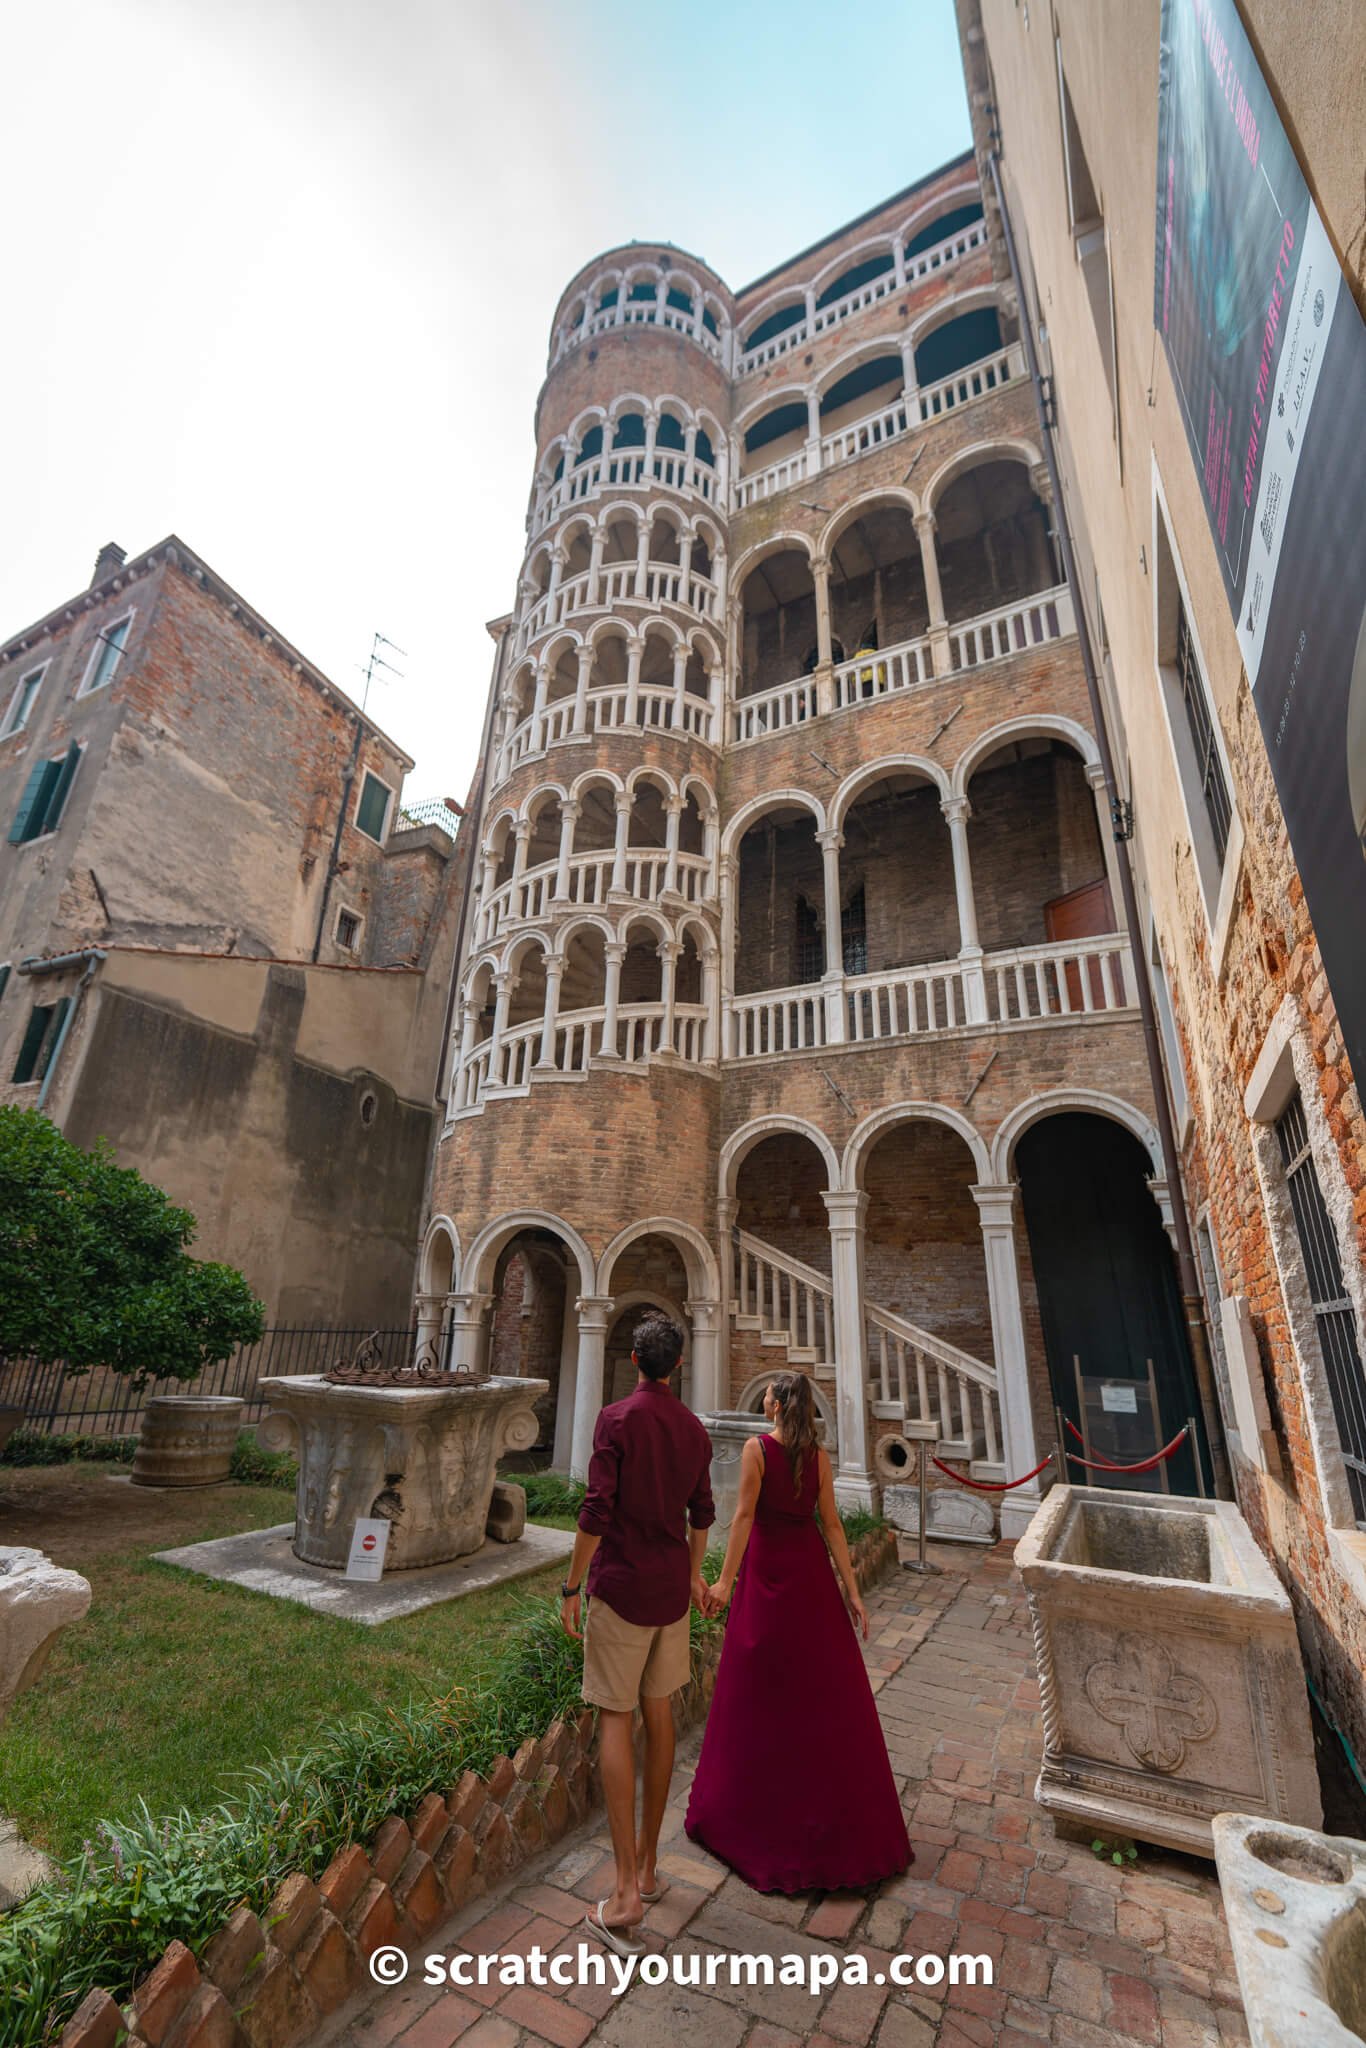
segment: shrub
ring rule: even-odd
[[[83,1461],[98,1462],[132,1463],[139,1439],[135,1436],[56,1434],[21,1428],[12,1434],[0,1455],[0,1465],[19,1466],[44,1466]]]
[[[0,2048],[34,2048],[60,2029],[82,1998],[97,1984],[122,2001],[173,1937],[198,1951],[240,1901],[261,1913],[284,1877],[297,1869],[316,1876],[347,1841],[367,1841],[390,1811],[409,1812],[428,1791],[452,1788],[467,1767],[487,1773],[494,1759],[580,1709],[581,1653],[564,1635],[552,1602],[521,1600],[485,1688],[322,1727],[310,1747],[292,1758],[273,1758],[246,1775],[240,1794],[206,1814],[178,1813],[158,1820],[144,1805],[128,1821],[98,1824],[94,1839],[0,1923]],[[694,1644],[719,1626],[692,1613]],[[720,1568],[720,1553],[710,1553],[707,1577]]]
[[[196,1233],[195,1218],[131,1168],[120,1168],[106,1139],[87,1152],[71,1144],[40,1111],[0,1105],[0,1356],[63,1363],[73,1375],[102,1365],[127,1376],[138,1386],[153,1378],[188,1381],[241,1344],[259,1341],[264,1325],[263,1310],[240,1273],[225,1265],[193,1259],[186,1249]]]
[[[851,1546],[859,1539],[886,1527],[885,1518],[862,1509],[853,1509],[841,1512],[841,1519],[847,1540]]]
[[[297,1462],[286,1452],[271,1452],[261,1447],[250,1429],[239,1432],[230,1463],[230,1476],[240,1483],[272,1487],[293,1494],[296,1489],[298,1470]]]
[[[526,1492],[528,1516],[532,1519],[545,1516],[576,1518],[584,1500],[586,1489],[583,1483],[552,1472],[526,1473],[499,1472],[500,1479],[522,1486]]]

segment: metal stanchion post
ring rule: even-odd
[[[1068,1463],[1063,1412],[1060,1404],[1054,1404],[1054,1411],[1056,1446],[1056,1455],[1059,1471],[1060,1479],[1063,1484],[1088,1484],[1085,1476],[1076,1482],[1071,1479]]]
[[[919,1438],[918,1490],[918,1538],[916,1559],[907,1563],[904,1568],[926,1575],[940,1575],[941,1568],[926,1559],[927,1493],[927,1452],[924,1438]]]
[[[1196,1482],[1197,1496],[1202,1499],[1207,1498],[1200,1452],[1200,1446],[1194,1417],[1188,1417],[1186,1427],[1194,1464]]]

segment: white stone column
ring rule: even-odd
[[[681,735],[685,730],[686,672],[689,654],[686,644],[680,644],[673,649],[673,698],[671,710],[672,729]]]
[[[906,279],[905,252],[903,237],[897,236],[893,241],[894,274],[898,288],[904,286]]]
[[[549,623],[554,611],[556,597],[558,592],[567,558],[565,549],[558,544],[551,552],[551,563],[546,595],[546,618]]]
[[[485,1317],[493,1299],[490,1294],[458,1288],[450,1293],[451,1332],[450,1368],[457,1371],[477,1372],[480,1363]]]
[[[681,949],[677,941],[665,940],[659,944],[657,951],[661,964],[661,994],[663,1013],[660,1030],[659,1053],[666,1057],[675,1057],[676,989],[676,974],[678,957]]]
[[[546,986],[541,1043],[535,1068],[542,1071],[554,1071],[556,1067],[555,1053],[560,985],[564,966],[563,955],[550,952],[545,959],[545,978]]]
[[[575,798],[567,798],[562,802],[561,817],[561,829],[553,896],[553,906],[567,905],[570,901],[570,868],[575,827],[580,813],[580,804]]]
[[[487,1086],[496,1087],[503,1083],[499,1069],[501,1057],[501,1042],[506,1029],[511,995],[516,985],[516,978],[506,972],[496,972],[491,980],[495,991],[495,1011],[490,1040],[490,1049],[487,1073]]]
[[[702,1415],[715,1413],[722,1405],[720,1366],[720,1302],[690,1299],[688,1305],[692,1329],[691,1374],[691,1405],[695,1413]]]
[[[979,1210],[985,1257],[1001,1425],[1002,1456],[1008,1481],[1031,1471],[1039,1460],[1032,1413],[1015,1236],[1015,1206],[1018,1189],[1014,1184],[973,1186],[971,1190]],[[1013,1539],[1022,1534],[1041,1498],[1039,1479],[1001,1496],[1001,1536]]]
[[[536,753],[543,752],[546,746],[545,727],[545,709],[548,692],[549,672],[545,664],[537,665],[533,711],[533,720],[531,738],[531,752]]]
[[[577,677],[572,729],[575,736],[586,735],[589,684],[594,655],[593,647],[585,645],[579,648],[577,656]]]
[[[415,1360],[421,1357],[425,1346],[430,1345],[439,1357],[441,1327],[446,1303],[445,1293],[418,1292],[415,1298],[416,1336],[414,1356]]]
[[[605,948],[605,975],[604,1012],[598,1056],[604,1059],[616,1059],[620,1057],[617,1044],[617,1021],[619,1001],[621,969],[625,954],[625,945],[619,941],[610,941]]]
[[[714,945],[702,953],[702,998],[706,1011],[702,1049],[702,1059],[710,1061],[716,1058],[720,1041],[718,1007],[719,987],[719,955]]]
[[[675,795],[666,799],[666,863],[662,893],[666,896],[679,896],[679,847],[681,816],[686,804],[686,798]]]
[[[738,888],[738,861],[734,852],[720,856],[717,862],[721,940],[720,980],[721,1030],[721,1053],[723,1058],[737,1057],[738,1029],[734,1006],[735,962],[735,929]]]
[[[644,473],[647,480],[653,479],[659,417],[658,409],[650,408],[645,413]]]
[[[966,796],[953,796],[942,801],[941,808],[950,830],[960,941],[958,957],[962,965],[962,980],[967,1022],[978,1023],[987,1021],[986,985],[982,966],[982,949],[979,942],[967,827],[972,809]]]
[[[525,915],[525,893],[522,886],[532,828],[529,819],[519,819],[514,826],[514,857],[509,890],[509,920],[522,919]]]
[[[818,672],[822,669],[829,671],[833,664],[833,656],[829,582],[829,562],[824,556],[815,556],[811,563],[814,588],[817,632],[817,650]]]
[[[844,972],[839,854],[844,842],[842,832],[828,827],[815,835],[822,851],[825,937],[825,966],[823,994],[827,1042],[837,1043],[845,1040]]]
[[[935,544],[936,522],[933,512],[923,511],[915,516],[915,525],[919,541],[929,614],[929,634],[935,675],[948,675],[952,667],[951,646],[946,619]]]
[[[586,607],[595,607],[599,605],[603,550],[605,543],[605,537],[600,526],[594,526],[590,547],[590,558],[585,596]]]
[[[866,1338],[864,1320],[864,1223],[869,1197],[860,1191],[825,1191],[822,1197],[828,1212],[831,1243],[836,1381],[836,1405],[839,1440],[834,1492],[841,1507],[877,1508],[877,1491],[872,1472],[867,1394]]]
[[[650,531],[650,515],[646,508],[642,511],[638,536],[634,585],[635,599],[644,604],[648,598],[648,578]]]
[[[694,539],[693,534],[685,532],[680,538],[679,585],[679,602],[685,605],[690,605],[690,587],[692,554]]]
[[[499,856],[489,845],[482,847],[482,875],[480,889],[480,914],[477,944],[484,944],[494,936],[493,896],[496,888],[496,875]]]
[[[474,1047],[474,1034],[477,1022],[478,1006],[467,997],[461,1001],[462,1023],[456,1072],[452,1079],[451,1099],[453,1107],[468,1107],[469,1063]]]
[[[578,1320],[578,1339],[570,1471],[573,1478],[586,1480],[591,1458],[595,1425],[603,1404],[605,1342],[614,1303],[611,1297],[581,1296],[574,1302]]]
[[[613,863],[609,887],[609,898],[624,898],[626,894],[626,865],[628,845],[629,822],[633,806],[633,796],[625,791],[617,793],[614,800],[616,819]]]
[[[907,404],[908,424],[914,424],[920,420],[920,409],[918,379],[915,363],[915,346],[911,335],[902,335],[900,343],[900,349],[903,365],[903,389]]]
[[[807,477],[819,474],[821,467],[820,394],[814,390],[808,390],[805,395],[808,417],[808,433],[805,449]]]
[[[567,1286],[562,1325],[552,1462],[556,1471],[567,1471],[570,1463],[576,1389],[578,1346],[577,1319],[571,1314]]]
[[[633,634],[627,641],[628,654],[626,688],[622,723],[633,725],[638,722],[638,699],[640,672],[643,653],[643,641]]]

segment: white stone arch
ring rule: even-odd
[[[680,947],[689,932],[694,933],[699,959],[705,962],[719,956],[719,947],[717,937],[696,909],[691,908],[679,917],[676,928],[676,936]]]
[[[653,1235],[670,1239],[681,1253],[687,1275],[689,1299],[716,1301],[721,1290],[715,1254],[703,1234],[693,1226],[674,1218],[656,1215],[625,1226],[609,1243],[599,1260],[596,1292],[603,1297],[612,1295],[611,1278],[616,1261],[629,1246],[643,1236]]]
[[[889,331],[881,335],[860,340],[847,348],[813,378],[812,388],[822,399],[833,386],[863,362],[876,360],[881,357],[901,357],[904,336],[902,331]]]
[[[1039,466],[1042,459],[1036,444],[1024,438],[997,436],[971,444],[947,458],[933,474],[924,487],[924,505],[933,511],[949,486],[971,470],[996,461],[1016,463],[1031,471]]]
[[[594,1295],[595,1261],[583,1237],[563,1219],[547,1211],[530,1209],[509,1212],[484,1226],[470,1246],[461,1271],[461,1291],[492,1293],[492,1283],[498,1257],[510,1242],[523,1230],[544,1230],[558,1236],[578,1263],[581,1295]]]
[[[726,550],[726,541],[716,517],[709,511],[696,511],[685,521],[685,530],[694,538],[703,538],[713,558]]]
[[[659,402],[639,391],[631,390],[617,393],[608,404],[607,417],[614,426],[626,412],[637,412],[646,420]]]
[[[537,665],[545,667],[549,673],[564,654],[576,655],[582,643],[582,634],[576,630],[567,627],[556,629],[541,647],[537,657]]]
[[[546,958],[557,949],[552,934],[534,928],[530,929],[523,928],[513,933],[506,941],[499,959],[499,971],[510,976],[519,972],[525,956],[536,949]]]
[[[419,1292],[445,1294],[453,1290],[461,1265],[461,1255],[459,1231],[453,1219],[444,1212],[432,1215],[424,1234],[419,1271]],[[435,1263],[443,1245],[450,1246],[449,1278],[445,1286],[438,1285],[441,1275]]]
[[[771,388],[756,396],[732,422],[732,431],[743,454],[743,438],[749,429],[768,413],[788,404],[805,404],[811,384],[795,382],[779,387]]]
[[[587,791],[598,786],[609,786],[615,795],[625,793],[625,785],[620,775],[606,766],[598,765],[583,771],[569,786],[569,796],[571,800],[580,803]]]
[[[777,1362],[767,1371],[753,1376],[745,1385],[737,1399],[736,1412],[755,1415],[757,1421],[762,1421],[762,1406],[755,1407],[756,1402],[762,1403],[763,1393],[779,1373],[786,1371],[801,1371],[800,1367],[790,1367]],[[837,1451],[837,1420],[834,1407],[824,1387],[811,1374],[807,1373],[818,1421],[824,1424],[825,1433],[820,1443],[828,1455]],[[755,1435],[764,1433],[756,1428]]]
[[[921,202],[905,220],[897,235],[903,246],[937,218],[948,215],[969,201],[981,204],[984,196],[980,184],[973,178]]]
[[[730,585],[735,601],[742,601],[744,584],[749,574],[765,560],[775,555],[795,550],[804,555],[809,565],[815,560],[818,551],[816,543],[810,535],[793,529],[786,529],[768,537],[751,548],[733,564],[730,573]]]
[[[841,1189],[858,1191],[867,1154],[885,1132],[900,1125],[916,1122],[934,1122],[949,1128],[968,1146],[978,1181],[983,1183],[989,1176],[989,1148],[975,1125],[959,1111],[949,1106],[931,1101],[909,1100],[887,1106],[865,1117],[857,1126],[847,1142],[841,1164]]]
[[[814,301],[818,301],[825,290],[845,272],[854,269],[876,255],[894,255],[894,235],[891,229],[883,229],[833,256],[810,278],[809,285]]]
[[[606,638],[618,637],[628,642],[637,634],[638,628],[630,622],[615,614],[610,613],[595,622],[586,632],[585,642],[595,653]]]
[[[1099,765],[1099,750],[1093,735],[1078,722],[1062,715],[1040,713],[1006,721],[989,729],[972,742],[954,764],[948,794],[959,796],[967,794],[972,776],[992,753],[1016,740],[1032,738],[1056,738],[1071,746],[1087,766]]]
[[[722,843],[722,857],[728,857],[737,852],[741,841],[750,827],[771,810],[790,807],[811,813],[818,832],[827,828],[828,820],[826,810],[820,799],[810,791],[798,788],[785,788],[766,792],[751,799],[737,812],[727,825]]]
[[[737,323],[741,330],[740,341],[742,354],[748,351],[748,345],[744,337],[762,325],[772,315],[793,305],[806,309],[806,286],[790,282],[774,289],[751,310],[747,310]]]
[[[680,638],[690,652],[697,651],[701,656],[706,667],[717,668],[722,662],[723,658],[721,649],[712,630],[703,624],[692,624],[680,628]]]
[[[603,914],[590,911],[584,911],[566,919],[556,930],[556,950],[567,956],[569,941],[581,930],[591,929],[599,933],[605,945],[614,944],[618,939],[618,932],[613,921]]]
[[[642,645],[650,635],[666,638],[671,650],[687,644],[686,630],[683,625],[661,613],[651,613],[641,619],[637,629]]]
[[[702,775],[695,770],[689,769],[683,773],[678,786],[678,792],[685,800],[690,795],[696,795],[699,813],[705,821],[708,811],[715,811],[718,805],[715,792]]]
[[[817,544],[817,553],[827,561],[843,533],[862,516],[881,507],[891,507],[905,511],[913,521],[922,510],[916,494],[903,484],[876,487],[840,507],[831,517],[822,531]]]
[[[719,1165],[719,1192],[722,1199],[733,1199],[739,1168],[750,1152],[767,1137],[787,1133],[798,1135],[812,1141],[826,1166],[829,1190],[836,1191],[841,1187],[839,1160],[833,1143],[818,1126],[797,1116],[776,1112],[752,1120],[731,1134],[722,1147]]]
[[[887,756],[865,763],[845,778],[838,788],[830,803],[829,818],[831,828],[842,830],[849,810],[865,790],[888,775],[900,772],[915,772],[937,789],[942,801],[950,795],[949,776],[942,766],[930,759],[907,753]]]
[[[484,848],[491,852],[495,850],[493,846],[493,836],[500,827],[510,830],[514,829],[522,814],[511,801],[504,801],[496,810],[484,829],[483,840]]]
[[[1002,287],[999,282],[965,287],[937,301],[909,322],[903,338],[915,349],[932,333],[956,319],[975,311],[992,310],[1003,318],[1009,317]]]
[[[674,936],[674,929],[668,917],[654,906],[645,902],[634,902],[622,905],[618,913],[618,942],[625,944],[629,942],[629,935],[640,925],[644,925],[656,933],[658,945],[672,943]]]
[[[654,763],[644,762],[629,770],[624,780],[624,790],[633,796],[643,783],[651,783],[662,790],[666,798],[679,794],[678,785],[668,770]]]
[[[557,781],[539,782],[525,795],[519,810],[518,821],[533,827],[537,817],[549,802],[556,802],[562,807],[566,800],[566,790]]]
[[[1161,1142],[1155,1125],[1146,1113],[1119,1097],[1104,1092],[1083,1088],[1058,1088],[1026,1099],[1005,1116],[992,1139],[990,1181],[1001,1186],[1013,1180],[1014,1150],[1021,1135],[1034,1124],[1054,1114],[1069,1111],[1087,1112],[1112,1120],[1131,1132],[1145,1149],[1152,1164],[1153,1177],[1161,1181],[1164,1176]]]
[[[685,536],[690,536],[695,532],[696,521],[688,516],[683,507],[665,498],[651,502],[648,508],[648,519],[652,538],[656,521],[663,521],[680,543]]]

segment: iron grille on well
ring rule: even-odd
[[[1276,1125],[1333,1408],[1338,1427],[1355,1518],[1359,1527],[1366,1528],[1366,1376],[1358,1346],[1354,1309],[1347,1295],[1336,1241],[1310,1148],[1303,1102],[1297,1091]]]
[[[1195,750],[1201,790],[1221,869],[1224,861],[1230,829],[1231,806],[1215,736],[1205,688],[1183,604],[1178,599],[1177,660],[1189,729]]]

